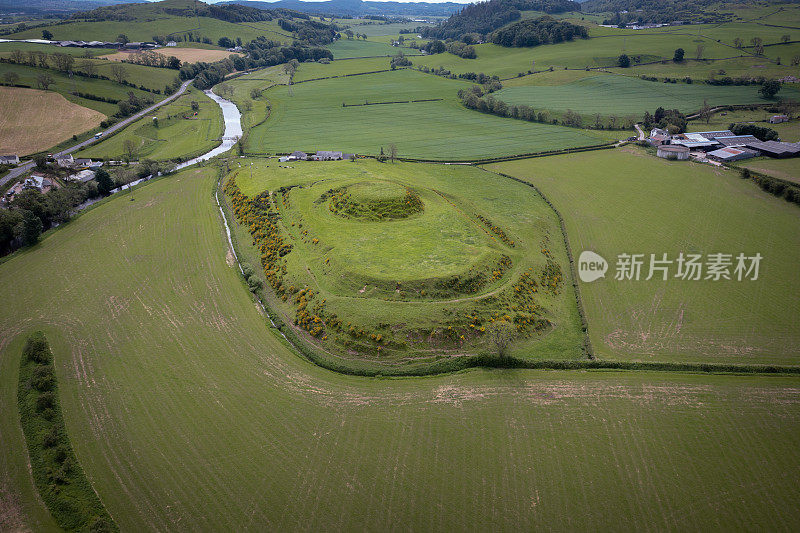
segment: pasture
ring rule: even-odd
[[[704,84],[662,83],[621,76],[600,75],[582,78],[562,85],[534,86],[518,86],[505,88],[495,93],[496,98],[510,104],[526,104],[535,108],[562,111],[569,109],[584,114],[603,114],[641,115],[646,111],[653,112],[656,108],[675,109],[688,113],[701,109],[705,100],[711,106],[738,104],[760,104],[771,103],[758,93],[758,86],[712,86]],[[789,86],[781,91],[781,97],[797,97],[800,93]]]
[[[218,145],[224,128],[219,106],[201,91],[191,87],[187,92],[172,102],[143,117],[120,132],[79,152],[80,157],[111,159],[121,160],[132,155],[132,159],[145,159],[162,160],[182,158],[187,159],[194,155],[206,152]],[[133,141],[133,154],[127,154],[126,141]],[[192,102],[197,102],[199,109],[196,116],[191,107]],[[158,119],[156,124],[154,117]]]
[[[186,34],[191,33],[195,36],[207,37],[215,43],[222,37],[241,37],[243,41],[249,41],[263,35],[272,40],[286,42],[291,42],[291,36],[278,27],[277,20],[245,23],[234,23],[206,17],[181,17],[160,14],[147,21],[148,17],[142,17],[138,20],[114,21],[87,21],[81,20],[53,25],[46,28],[53,34],[55,40],[90,40],[115,41],[118,35],[123,34],[127,35],[131,41],[151,41],[153,35],[164,35],[179,38]],[[35,28],[5,36],[9,39],[34,39],[41,38],[42,28]]]
[[[176,56],[183,63],[210,62],[216,62],[234,55],[242,55],[237,53],[225,50],[215,49],[180,47],[158,48],[154,52],[166,57]],[[135,60],[137,52],[118,51],[100,57],[114,61],[126,61]]]
[[[44,73],[49,74],[54,80],[54,84],[49,87],[49,91],[58,93],[71,102],[100,112],[107,116],[113,115],[119,110],[118,106],[112,103],[81,97],[72,93],[84,93],[117,100],[127,99],[130,91],[139,98],[159,100],[164,96],[150,93],[137,88],[121,85],[109,80],[96,79],[79,76],[73,76],[50,69],[43,69],[23,65],[0,63],[0,79],[8,71],[16,72],[19,76],[18,84],[33,88],[37,87],[37,75]],[[155,69],[148,67],[140,67],[149,70],[161,70],[170,75],[174,78],[174,72],[166,69]],[[133,65],[125,65],[126,70]]]
[[[386,70],[390,68],[390,59],[386,57],[373,58],[336,60],[326,64],[315,62],[301,63],[294,74],[293,81],[297,82],[319,78],[371,72],[382,70]]]
[[[105,117],[102,113],[70,102],[58,93],[24,88],[0,87],[0,109],[13,111],[0,113],[0,153],[7,154],[27,155],[48,149],[71,137],[97,127]],[[52,113],[55,108],[59,113]]]
[[[798,299],[800,295],[796,266],[800,260],[800,220],[796,206],[762,191],[751,182],[740,179],[738,173],[687,162],[670,162],[658,159],[637,148],[550,157],[492,165],[488,168],[524,179],[539,187],[563,215],[574,255],[588,249],[601,255],[611,264],[604,280],[580,284],[593,346],[598,357],[624,360],[785,364],[800,364],[796,348],[800,338]],[[705,255],[713,253],[763,255],[757,281],[662,279],[659,271],[651,281],[646,281],[648,263],[642,267],[642,281],[614,280],[616,259],[621,253],[668,255],[674,262],[679,252]]]
[[[761,157],[739,162],[738,161],[737,166],[745,168],[768,175],[800,184],[800,166],[797,159],[776,159]]]
[[[480,370],[423,379],[363,379],[321,371],[290,352],[253,303],[236,270],[226,262],[227,246],[212,193],[216,169],[191,169],[148,185],[99,205],[46,238],[41,244],[0,264],[0,360],[0,472],[4,528],[50,529],[52,523],[33,492],[16,411],[17,372],[24,333],[43,328],[53,349],[64,418],[75,452],[101,500],[122,530],[337,529],[513,530],[526,529],[798,529],[800,520],[794,503],[800,494],[797,456],[800,403],[797,378],[648,373],[497,371]],[[58,281],[41,291],[41,279]]]
[[[363,41],[361,40],[342,38],[327,46],[331,51],[335,59],[362,58],[392,56],[397,54],[399,50],[403,50],[407,54],[417,53],[417,51],[407,48],[402,48],[394,47],[385,42],[370,40]]]
[[[421,368],[449,357],[495,350],[486,333],[495,317],[505,316],[515,325],[513,354],[526,359],[581,359],[580,322],[567,266],[568,261],[555,214],[531,188],[472,168],[414,163],[380,163],[369,159],[355,162],[297,162],[289,165],[246,159],[228,178],[249,198],[271,190],[271,206],[281,217],[275,233],[291,250],[265,265],[268,298],[286,324],[296,323],[304,308],[325,322],[300,323],[295,331],[325,351],[323,356],[360,367],[377,368],[384,373],[411,368]],[[249,264],[259,267],[259,252],[254,248],[241,252],[255,255]],[[244,226],[271,230],[257,221],[239,220]],[[246,235],[239,240],[245,244],[253,239]]]
[[[245,147],[248,153],[268,153],[333,149],[348,152],[377,155],[391,143],[396,143],[400,156],[441,160],[483,158],[599,144],[605,141],[601,135],[572,128],[526,122],[484,114],[464,108],[457,99],[456,92],[469,84],[409,70],[309,82],[290,87],[278,86],[264,92],[262,96],[271,102],[271,116],[266,122],[252,128]],[[403,100],[433,100],[421,102],[378,105],[341,105]]]

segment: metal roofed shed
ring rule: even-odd
[[[704,136],[699,133],[687,133],[674,136],[671,141],[672,145],[681,145],[691,149],[692,148],[708,148],[717,146],[719,143]]]
[[[690,148],[679,145],[662,145],[658,147],[657,154],[658,157],[666,159],[687,160],[689,159]]]
[[[765,155],[776,158],[785,158],[794,157],[800,155],[800,143],[789,143],[774,141],[767,141],[763,142],[760,141],[749,143],[745,146],[756,150]]]
[[[707,154],[708,158],[722,162],[730,162],[748,159],[754,157],[759,154],[751,150],[733,147],[727,147],[712,151]]]

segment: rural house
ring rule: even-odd
[[[308,159],[308,155],[304,152],[300,151],[294,151],[288,156],[289,160],[306,160]]]
[[[316,155],[312,156],[312,160],[321,161],[340,160],[344,158],[342,152],[332,151],[317,151]]]
[[[58,156],[57,155],[56,162],[58,166],[64,168],[71,167],[74,163],[74,157],[70,154]]]
[[[16,155],[2,155],[4,156],[0,156],[0,164],[9,165],[15,165],[19,163],[19,157]]]
[[[780,114],[782,115],[775,115],[770,118],[769,121],[772,124],[776,124],[790,121],[787,115]]]

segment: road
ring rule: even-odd
[[[59,152],[53,153],[54,157],[70,154],[94,143],[103,140],[109,135],[123,128],[147,114],[160,107],[172,101],[185,92],[188,86],[193,80],[186,80],[176,92],[157,103],[113,125],[103,132],[103,136],[99,139],[93,137]],[[28,172],[34,167],[34,163],[29,161],[10,171],[7,175],[0,178],[0,187]]]

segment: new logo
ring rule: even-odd
[[[608,262],[600,255],[591,251],[584,251],[579,255],[578,266],[578,273],[581,281],[588,283],[604,277],[608,269]]]

